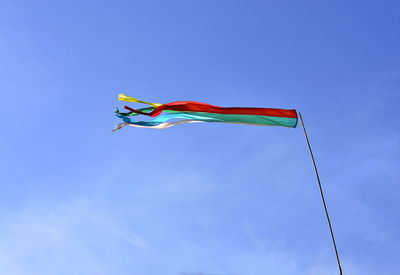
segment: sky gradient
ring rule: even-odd
[[[132,274],[143,275],[219,274],[252,275],[329,275],[338,274],[333,250],[310,158],[301,129],[208,123],[178,126],[164,130],[126,128],[111,133],[119,119],[114,116],[114,108],[123,106],[116,94],[121,93],[152,102],[164,103],[182,100],[198,101],[220,106],[257,107],[298,109],[303,115],[315,154],[346,275],[395,275],[399,272],[400,212],[400,15],[400,1],[116,1],[40,1],[0,0],[0,123],[0,275]],[[126,104],[135,108],[143,105]]]

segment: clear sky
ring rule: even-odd
[[[129,275],[231,274],[240,275],[329,275],[338,274],[335,259],[312,165],[301,129],[208,123],[176,126],[166,130],[126,128],[114,133],[110,131],[118,121],[113,109],[124,104],[115,100],[119,92],[148,101],[164,103],[182,100],[192,100],[223,106],[295,108],[303,113],[325,190],[345,275],[399,275],[400,209],[400,114],[400,1],[193,1],[38,1],[0,0],[0,226],[0,275],[83,275],[92,274]]]

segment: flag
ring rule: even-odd
[[[123,101],[148,104],[151,107],[136,109],[126,106],[123,107],[129,112],[120,112],[117,107],[115,114],[124,122],[117,124],[114,130],[115,131],[125,126],[130,126],[144,128],[165,129],[180,124],[206,122],[216,122],[233,123],[268,126],[280,126],[292,128],[296,127],[298,119],[297,113],[295,109],[258,108],[252,107],[221,107],[199,102],[191,101],[180,101],[163,104],[147,102],[121,94],[117,98]],[[135,119],[138,114],[148,118],[148,120],[139,121]]]

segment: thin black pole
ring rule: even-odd
[[[327,220],[329,227],[332,240],[335,252],[340,275],[343,275],[341,266],[338,252],[332,227],[327,208],[320,179],[316,164],[314,157],[309,140],[304,124],[304,122],[301,113],[299,112],[300,119],[303,130],[309,150],[313,164],[315,172],[319,187],[320,193],[322,200]]]

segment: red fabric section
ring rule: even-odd
[[[225,114],[233,114],[252,115],[271,116],[280,117],[297,118],[297,112],[293,109],[288,110],[286,109],[260,108],[251,108],[229,107],[220,107],[198,102],[188,101],[180,101],[161,105],[161,106],[155,108],[152,112],[146,113],[131,108],[127,106],[123,107],[128,110],[136,113],[150,116],[154,117],[160,114],[163,110],[167,110],[187,112],[203,112]]]

